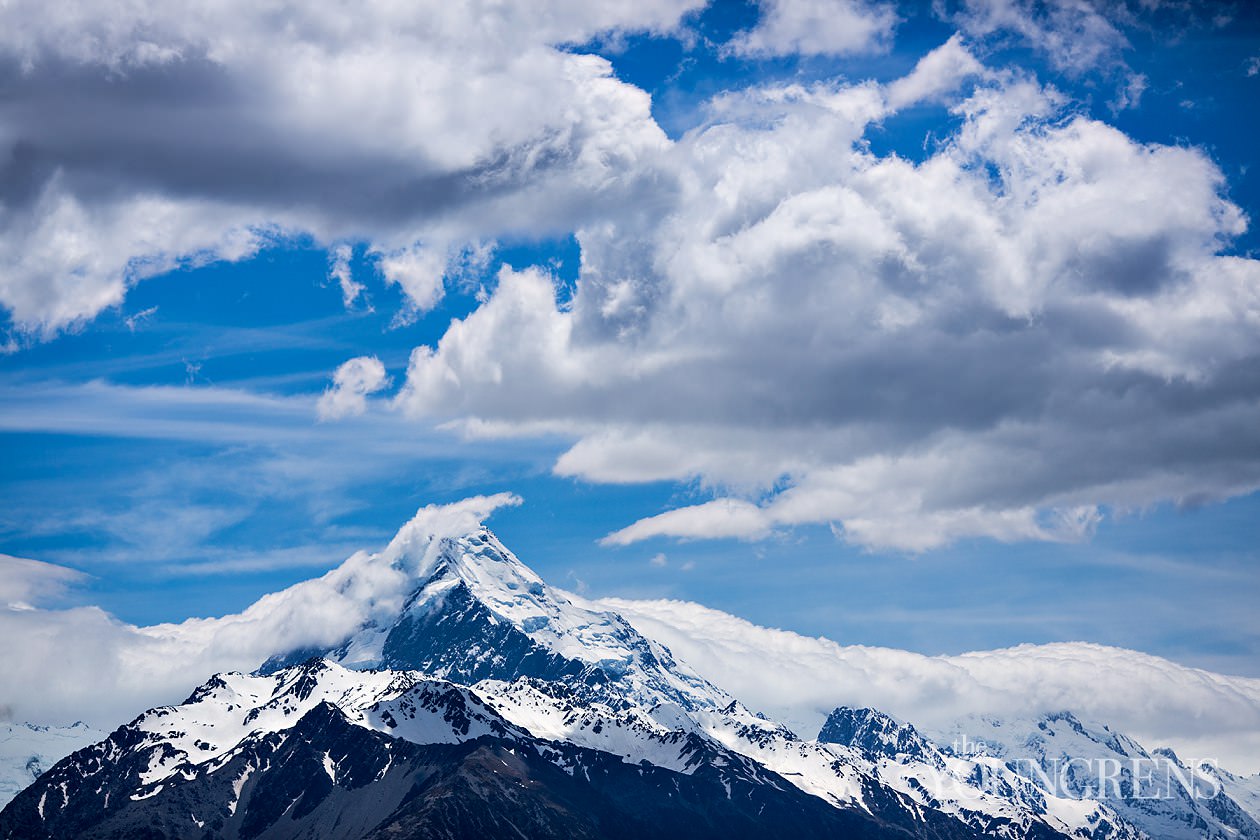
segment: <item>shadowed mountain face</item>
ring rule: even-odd
[[[872,709],[855,709],[842,707],[834,710],[825,722],[818,736],[820,742],[847,745],[894,759],[905,756],[929,762],[938,767],[943,766],[937,750],[910,725],[898,723],[889,716]]]
[[[515,625],[498,620],[463,582],[459,581],[421,609],[415,608],[416,593],[409,606],[384,636],[378,665],[389,668],[420,671],[472,683],[485,679],[503,679],[515,675],[546,680],[578,681],[590,684],[607,683],[608,677],[596,666],[566,658],[537,643]],[[307,648],[270,659],[259,671],[269,673],[297,664],[313,656],[327,655],[334,659],[344,659],[346,644],[338,648],[320,649]]]
[[[421,568],[400,612],[387,623],[368,624],[341,644],[327,648],[305,648],[271,657],[258,671],[266,674],[319,655],[353,668],[372,667],[413,670],[467,684],[489,679],[509,681],[525,677],[582,687],[607,702],[675,702],[686,708],[727,704],[733,699],[674,659],[666,648],[642,636],[619,614],[588,608],[572,596],[549,586],[502,545],[486,528],[460,538],[442,540],[435,561]]]
[[[419,670],[428,673],[441,673],[470,683],[509,675],[553,681],[579,681],[590,684],[606,683],[609,678],[596,666],[566,658],[537,643],[513,624],[499,621],[461,580],[443,595],[440,602],[430,609],[412,611],[404,615],[386,636],[383,647],[383,661],[388,667]]]

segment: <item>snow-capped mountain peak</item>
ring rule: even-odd
[[[949,753],[981,762],[991,756],[1046,793],[1081,801],[1092,799],[1106,804],[1131,825],[1160,840],[1200,840],[1204,838],[1260,838],[1260,832],[1248,783],[1209,764],[1186,763],[1170,750],[1148,750],[1132,738],[1103,724],[1085,720],[1066,710],[1025,718],[978,715],[965,718],[938,736],[940,743],[949,743]]]
[[[899,722],[887,714],[868,708],[838,707],[829,715],[818,736],[818,740],[825,743],[845,744],[894,759],[903,758],[927,762],[938,766],[942,763],[937,749],[918,733],[913,725]]]
[[[329,648],[300,648],[272,658],[259,671],[265,674],[320,655],[355,669],[385,668],[420,671],[466,684],[523,677],[567,681],[612,702],[649,707],[673,703],[687,709],[727,705],[731,698],[672,657],[665,647],[641,635],[623,617],[549,585],[505,547],[489,529],[479,524],[464,533],[424,534],[412,520],[379,556],[380,561],[410,576],[409,592],[395,611],[378,614],[341,643]]]
[[[372,788],[401,808],[409,787],[436,774],[473,774],[481,785],[505,769],[537,780],[536,790],[587,796],[641,784],[643,794],[663,808],[689,789],[719,796],[761,815],[760,802],[791,808],[829,825],[855,819],[865,832],[871,818],[897,836],[1122,839],[1193,837],[1180,830],[1207,825],[1215,837],[1260,838],[1247,809],[1225,796],[1215,803],[1174,803],[1135,810],[1135,802],[1092,797],[1085,788],[1058,790],[1043,781],[1054,760],[1136,758],[1186,769],[1174,755],[1151,754],[1118,732],[1085,723],[1067,712],[1022,722],[979,719],[963,723],[964,748],[943,747],[908,724],[871,708],[836,708],[815,741],[761,715],[678,661],[663,644],[636,630],[619,612],[548,585],[473,516],[491,502],[484,499],[457,516],[426,507],[380,553],[356,555],[320,581],[357,607],[347,613],[358,617],[322,638],[335,644],[287,650],[252,674],[226,673],[212,678],[179,705],[154,708],[100,743],[68,757],[3,813],[16,838],[33,826],[67,838],[108,812],[117,832],[158,819],[192,820],[198,830],[211,814],[229,837],[249,820],[300,819],[313,837],[343,818],[351,798],[379,820],[379,800],[350,791]],[[1217,774],[1220,788],[1249,793],[1250,781]]]

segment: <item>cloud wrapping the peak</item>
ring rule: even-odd
[[[383,559],[394,565],[406,557],[416,564],[413,575],[426,568],[441,540],[458,538],[473,532],[499,508],[519,506],[523,501],[520,496],[506,491],[488,496],[474,496],[449,504],[425,506],[418,511],[415,517],[403,526],[382,553]]]
[[[498,508],[519,504],[519,496],[502,493],[472,497],[452,504],[423,506],[381,553],[357,552],[326,574],[264,596],[239,614],[139,627],[120,621],[98,608],[40,609],[39,602],[80,579],[79,573],[47,564],[0,556],[0,636],[6,640],[5,667],[0,669],[0,701],[11,708],[14,719],[61,723],[82,719],[102,728],[115,725],[154,705],[175,702],[216,671],[253,670],[271,655],[309,647],[336,645],[368,621],[388,622],[395,618],[418,581],[433,565],[442,540],[470,533]]]

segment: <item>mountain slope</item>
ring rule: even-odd
[[[1196,769],[1201,776],[1215,780],[1220,786],[1222,791],[1253,819],[1260,823],[1260,774],[1249,776],[1241,776],[1210,764],[1200,763]],[[1156,750],[1156,753],[1164,753],[1181,763],[1171,751]]]
[[[881,837],[1136,840],[1147,835],[1122,801],[1104,804],[1081,789],[1053,790],[1010,764],[1016,750],[976,756],[944,749],[912,727],[871,709],[837,709],[813,741],[754,711],[709,682],[614,611],[547,585],[485,529],[428,531],[419,515],[378,555],[359,554],[336,587],[339,597],[363,601],[356,620],[325,636],[330,645],[277,652],[254,674],[227,673],[211,678],[179,705],[154,708],[95,745],[67,757],[0,812],[0,836],[333,837],[389,836],[418,831],[453,837],[502,832],[516,836],[619,836],[622,829],[693,836],[756,836],[781,823],[802,834]],[[1247,814],[1231,799],[1174,814],[1251,835]],[[1099,744],[1088,739],[1062,743],[1091,757]],[[1221,775],[1221,786],[1248,792],[1249,781]]]
[[[851,644],[760,626],[730,614],[690,602],[604,598],[596,602],[599,608],[618,611],[641,632],[668,647],[710,681],[800,733],[814,735],[836,706],[873,707],[914,722],[919,731],[933,735],[946,731],[959,719],[976,713],[1031,719],[1067,708],[1086,720],[1102,721],[1153,744],[1174,746],[1181,755],[1215,757],[1232,772],[1260,773],[1260,679],[1212,673],[1145,653],[1083,642],[1020,645],[1006,649],[931,656],[910,651]],[[984,604],[976,603],[977,620],[983,620]]]
[[[620,615],[547,585],[483,527],[463,536],[441,538],[434,542],[395,540],[386,553],[397,564],[415,569],[415,587],[391,622],[371,622],[338,645],[324,650],[303,649],[267,662],[264,672],[314,652],[351,666],[407,667],[479,687],[501,715],[534,734],[616,752],[634,760],[672,768],[676,764],[678,731],[727,750],[785,777],[795,786],[840,808],[866,810],[894,823],[928,823],[943,815],[971,831],[979,827],[1002,836],[1017,837],[1087,828],[1086,818],[1062,820],[1044,817],[1041,811],[968,788],[969,805],[941,809],[927,787],[902,784],[903,776],[925,777],[923,769],[898,771],[895,790],[879,778],[877,765],[858,752],[816,744],[754,713],[675,659],[667,648],[641,634]]]
[[[152,710],[97,744],[65,758],[0,812],[0,838],[230,838],[491,837],[662,837],[733,838],[764,836],[770,826],[803,838],[977,837],[947,820],[899,827],[859,810],[838,810],[757,765],[710,744],[679,737],[678,752],[688,757],[681,771],[626,760],[620,755],[533,737],[500,717],[474,691],[407,672],[354,673],[319,660],[265,676],[221,675],[210,680],[181,705]]]

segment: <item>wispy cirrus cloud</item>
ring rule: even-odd
[[[9,502],[0,514],[0,532],[7,540],[43,546],[39,556],[116,578],[121,573],[151,577],[254,573],[332,566],[365,540],[380,539],[385,531],[346,524],[363,506],[401,480],[412,497],[420,480],[428,493],[447,495],[486,479],[490,463],[501,477],[542,472],[554,447],[536,448],[526,443],[458,446],[443,432],[423,433],[397,412],[373,411],[327,423],[318,422],[316,395],[284,396],[221,386],[127,386],[103,382],[34,384],[23,380],[0,383],[0,429],[12,451],[6,483]],[[43,458],[20,457],[23,436],[52,434],[72,443],[79,453],[53,470]],[[92,441],[109,444],[98,452]]]
[[[0,606],[12,609],[33,609],[32,603],[46,603],[70,588],[84,581],[86,576],[76,570],[44,562],[0,554]]]

